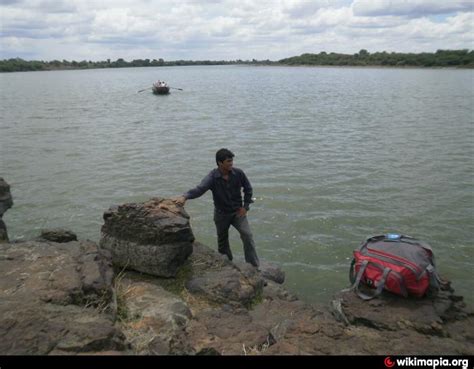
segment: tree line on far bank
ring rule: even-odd
[[[407,66],[412,67],[474,67],[474,51],[465,49],[459,50],[438,50],[434,53],[407,53],[383,52],[369,53],[367,50],[363,49],[355,54],[346,54],[321,52],[317,54],[306,53],[301,55],[280,60],[279,63],[287,65],[310,65],[333,66],[390,66],[403,67]]]
[[[18,58],[12,58],[10,59],[0,60],[0,72],[33,71],[58,70],[83,69],[112,68],[148,67],[175,66],[206,65],[219,65],[242,64],[264,64],[268,65],[274,63],[269,60],[259,61],[254,59],[251,61],[245,61],[239,60],[229,61],[219,60],[221,61],[200,60],[196,61],[188,60],[164,61],[163,59],[137,59],[130,62],[120,58],[115,61],[108,59],[105,61],[88,61],[84,60],[79,62],[75,61],[60,60],[46,61],[39,61],[35,60],[29,61]]]
[[[438,50],[434,53],[408,53],[382,52],[370,53],[363,48],[358,53],[352,54],[331,53],[321,52],[317,54],[306,53],[301,55],[275,61],[254,59],[250,60],[217,61],[203,60],[197,61],[187,60],[165,61],[161,59],[138,59],[128,62],[121,58],[114,61],[109,60],[103,61],[69,61],[65,60],[41,61],[34,60],[29,61],[18,58],[0,60],[0,72],[56,70],[105,68],[142,67],[177,66],[200,65],[231,65],[240,64],[263,65],[304,65],[327,66],[364,66],[423,67],[455,67],[474,68],[474,51],[465,49],[459,50]]]

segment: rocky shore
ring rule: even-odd
[[[419,299],[404,299],[387,293],[369,302],[361,300],[352,292],[338,292],[327,306],[304,303],[284,288],[284,272],[277,266],[264,261],[259,270],[242,261],[230,262],[211,248],[195,241],[186,211],[169,200],[154,197],[145,203],[120,205],[105,211],[99,244],[86,240],[78,240],[72,231],[60,230],[45,231],[35,240],[11,243],[4,237],[0,246],[0,355],[74,355],[78,354],[145,355],[430,355],[474,355],[474,315],[452,289],[446,288],[435,297]],[[1,201],[9,197],[0,192],[0,210],[8,208]]]

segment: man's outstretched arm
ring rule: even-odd
[[[179,205],[184,206],[185,202],[189,199],[193,199],[197,198],[201,196],[211,188],[212,182],[212,177],[210,174],[203,178],[203,179],[199,185],[194,188],[191,189],[181,196],[174,198],[172,198],[173,201]]]

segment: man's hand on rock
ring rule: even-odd
[[[172,201],[178,205],[183,206],[184,206],[185,202],[186,202],[186,198],[183,196],[177,196],[179,197],[175,197],[171,198]]]

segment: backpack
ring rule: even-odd
[[[388,234],[370,237],[362,243],[358,249],[354,250],[354,258],[351,264],[349,276],[352,284],[351,290],[355,290],[361,299],[368,300],[379,295],[384,289],[396,294],[406,297],[411,296],[421,297],[429,292],[434,294],[440,289],[440,280],[435,268],[434,256],[431,247],[426,243],[405,235]],[[358,290],[361,283],[376,290],[371,294],[365,294]]]

